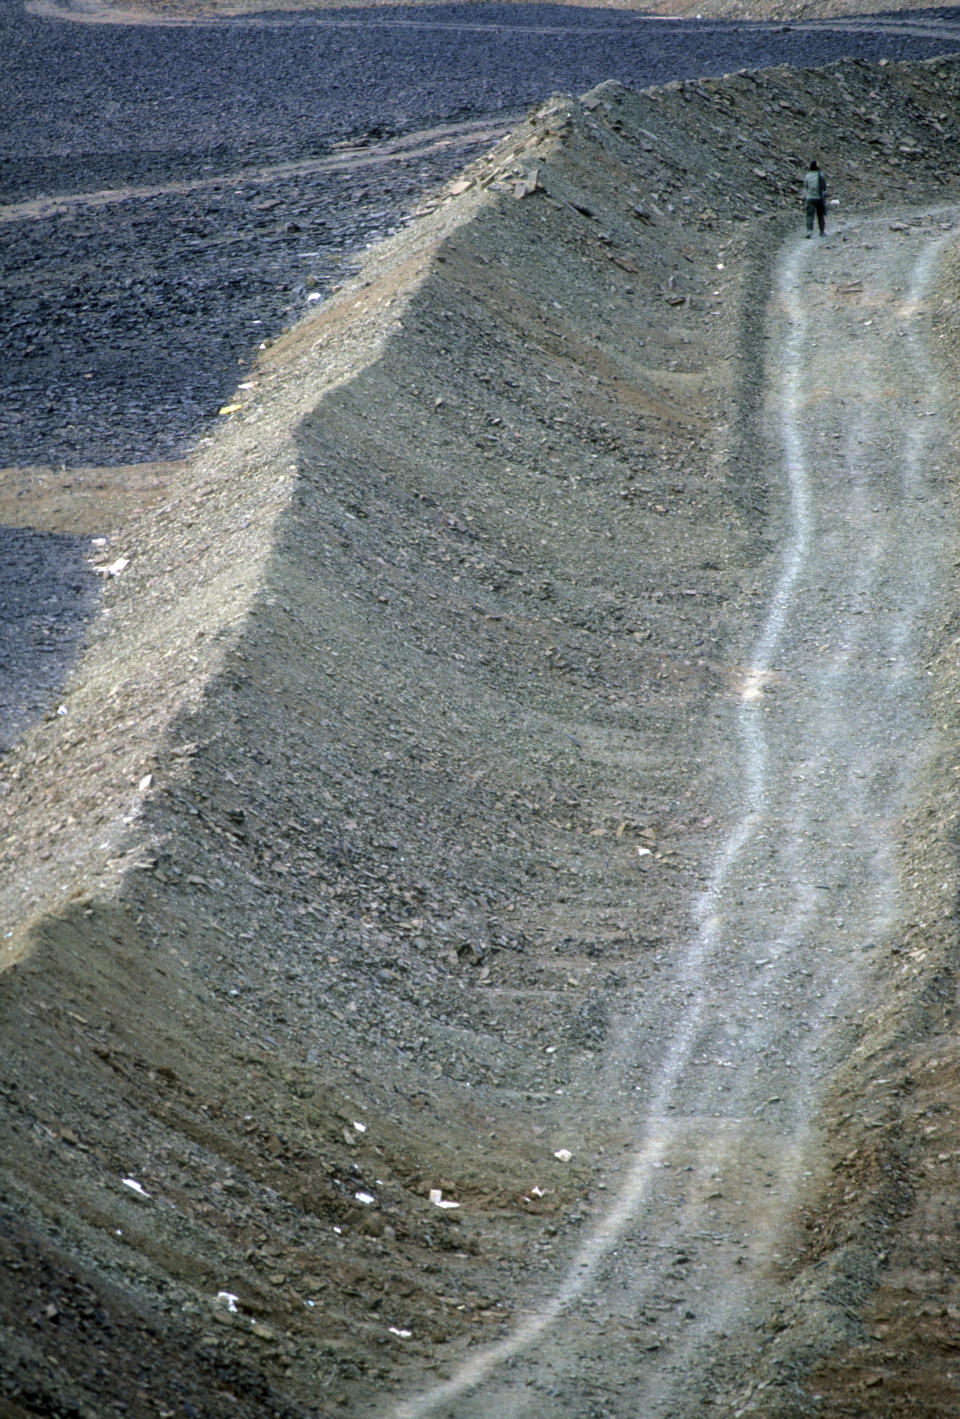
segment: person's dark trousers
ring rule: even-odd
[[[825,227],[825,204],[823,200],[806,200],[806,232],[808,237],[812,234],[814,218],[816,215],[820,236],[824,235]]]

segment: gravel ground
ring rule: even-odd
[[[4,761],[2,1123],[2,1402],[13,1416],[466,1416],[493,1412],[585,1419],[674,1414],[902,1414],[905,1375],[914,1413],[955,1413],[956,1382],[939,1364],[960,1302],[955,1227],[955,792],[950,786],[957,713],[949,478],[919,467],[946,450],[948,401],[920,405],[956,344],[957,266],[933,289],[914,259],[939,233],[927,209],[956,198],[957,64],[761,74],[548,104],[366,263],[360,278],[260,353],[214,435],[139,514],[108,485],[84,500],[112,524],[98,561],[117,564],[64,701]],[[796,178],[814,138],[847,224],[822,248],[797,238]],[[816,523],[803,528],[802,469],[817,480]],[[898,211],[871,231],[854,210]]]

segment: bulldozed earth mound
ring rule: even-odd
[[[778,503],[759,430],[773,253],[798,219],[797,178],[812,150],[831,155],[832,189],[851,210],[954,202],[960,63],[753,72],[633,94],[608,84],[578,100],[556,95],[367,260],[360,276],[270,347],[165,501],[122,523],[98,552],[102,601],[68,690],[3,763],[2,1401],[11,1416],[378,1414],[504,1337],[561,1277],[634,1141],[622,1105],[616,1055],[635,1001],[656,1019],[730,807],[722,782],[731,748],[720,706],[741,683],[776,545]],[[901,832],[916,893],[886,987],[888,1008],[866,1021],[817,1121],[816,1144],[760,1333],[730,1326],[710,1372],[691,1376],[686,1413],[826,1414],[947,1414],[955,1404],[956,1151],[955,912],[941,885],[955,872],[955,777],[947,751]],[[641,1325],[563,1412],[628,1415],[636,1372],[662,1342]],[[935,716],[956,743],[955,604],[930,608],[928,656]],[[934,331],[955,389],[957,257],[938,286]],[[668,1044],[651,1032],[635,1069],[640,1092]]]

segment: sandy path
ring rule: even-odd
[[[511,1336],[466,1363],[450,1380],[383,1411],[399,1419],[435,1414],[462,1416],[697,1415],[712,1356],[735,1353],[736,1340],[776,1299],[772,1269],[801,1186],[817,1167],[819,1105],[833,1068],[845,1057],[878,990],[876,965],[894,942],[905,911],[898,853],[898,828],[934,744],[921,654],[924,627],[948,573],[938,454],[947,444],[947,429],[926,344],[926,300],[938,253],[953,231],[956,213],[943,211],[903,221],[850,219],[824,241],[792,238],[778,256],[767,340],[767,436],[776,461],[771,482],[780,499],[778,549],[765,573],[764,609],[736,698],[727,706],[730,812],[674,978],[655,1000],[637,999],[620,1040],[617,1062],[622,1108],[633,1115],[637,1148],[609,1184],[612,1199],[558,1283],[555,1279]],[[658,1062],[650,1063],[650,1031],[659,1038]]]

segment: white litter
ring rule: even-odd
[[[355,1199],[365,1205],[370,1205],[374,1203],[375,1199],[373,1196],[365,1192],[359,1191],[355,1193]]]
[[[401,1338],[410,1338],[412,1334],[410,1330],[399,1328],[392,1326],[388,1328],[390,1333]]]
[[[120,557],[110,564],[102,566],[96,566],[94,569],[97,575],[104,578],[117,577],[124,571],[129,564],[130,559],[125,557]]]
[[[429,1193],[429,1199],[432,1204],[443,1209],[455,1209],[460,1207],[460,1203],[452,1200],[443,1198],[441,1189],[431,1189]]]
[[[216,1300],[217,1304],[223,1307],[232,1314],[237,1314],[237,1302],[238,1298],[235,1294],[222,1290],[217,1293]]]
[[[147,1193],[139,1182],[131,1177],[121,1179],[123,1185],[141,1197],[148,1199],[150,1195]]]
[[[554,1152],[554,1157],[560,1161],[565,1163],[570,1161],[572,1158],[572,1152],[568,1149],[562,1148]]]
[[[365,1123],[358,1121],[354,1121],[353,1126],[356,1131],[360,1133],[365,1133],[367,1130],[367,1126]]]
[[[643,846],[637,846],[637,852],[638,856],[643,857],[651,854],[651,849]]]

